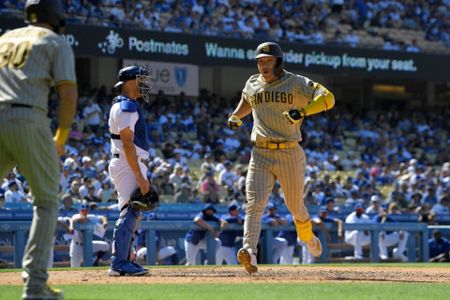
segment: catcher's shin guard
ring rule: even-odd
[[[119,217],[114,230],[113,235],[112,249],[113,259],[112,264],[122,262],[128,260],[131,241],[137,225],[140,219],[141,212],[128,208],[125,209],[127,210],[123,216]]]

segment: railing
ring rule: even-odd
[[[428,226],[423,223],[395,223],[373,224],[344,224],[344,230],[365,230],[370,231],[371,235],[370,252],[370,262],[379,262],[379,256],[378,239],[380,231],[396,231],[400,230],[407,231],[411,233],[408,243],[408,259],[411,263],[416,261],[416,237],[419,236],[420,240],[420,247],[421,261],[427,262],[429,258],[429,250],[428,245],[429,233],[429,229],[439,229],[450,230],[450,226]],[[143,221],[141,224],[142,231],[146,232],[146,244],[148,248],[147,255],[147,265],[154,265],[156,262],[156,230],[161,231],[164,237],[163,231],[187,231],[191,229],[200,229],[193,221],[158,221]],[[3,222],[0,226],[0,232],[12,232],[14,235],[14,261],[15,267],[20,268],[25,246],[25,235],[30,228],[31,222],[15,221]],[[295,230],[294,225],[278,226],[270,226],[264,223],[262,226],[262,233],[263,237],[260,252],[262,263],[272,263],[273,234],[281,230]],[[75,224],[75,229],[80,230],[83,234],[83,253],[84,257],[92,257],[92,244],[94,225],[89,222],[81,224]],[[215,247],[214,236],[207,232],[207,258],[208,264],[215,264]],[[328,261],[328,245],[324,235],[321,231],[318,231],[323,247],[323,253],[318,262],[325,263]],[[242,225],[231,224],[223,230],[242,230]],[[83,266],[91,266],[91,260],[85,258]],[[210,223],[211,226],[218,229],[217,223]],[[112,230],[115,224],[109,224],[108,230]]]

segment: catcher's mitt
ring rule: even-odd
[[[149,190],[144,196],[141,192],[139,187],[133,193],[130,198],[130,200],[128,203],[129,207],[133,209],[143,211],[147,211],[154,210],[159,204],[159,197],[156,191],[151,186]]]

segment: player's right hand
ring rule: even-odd
[[[150,185],[149,181],[142,176],[141,176],[137,178],[137,182],[139,187],[142,194],[143,195],[144,195],[149,191]]]
[[[242,120],[237,117],[237,115],[231,114],[228,119],[227,125],[230,129],[235,130],[236,130],[243,124]]]
[[[65,145],[63,144],[58,143],[55,139],[55,141],[56,149],[59,156],[61,156],[65,155]]]

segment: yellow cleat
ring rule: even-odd
[[[240,264],[243,265],[247,272],[251,275],[252,273],[256,273],[258,269],[257,266],[257,261],[256,256],[255,254],[250,252],[252,250],[250,250],[242,248],[238,251],[237,255],[237,259]]]
[[[64,298],[64,296],[63,291],[59,289],[53,288],[48,285],[44,287],[39,289],[26,289],[23,294],[22,297],[23,300],[38,300],[36,299],[45,300],[59,300]]]
[[[322,246],[320,241],[318,237],[314,236],[310,241],[305,242],[307,246],[308,250],[311,254],[312,255],[316,257],[320,257],[322,253]]]

